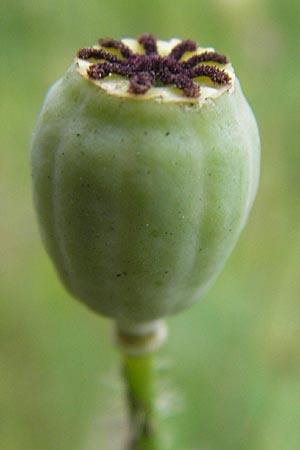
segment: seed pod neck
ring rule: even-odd
[[[167,337],[167,328],[165,322],[161,320],[154,321],[135,324],[123,321],[117,323],[116,330],[116,342],[118,347],[126,354],[136,356],[146,355],[147,354],[152,353],[159,348],[165,341]]]
[[[169,41],[158,41],[151,34],[143,34],[137,40],[129,39],[118,40],[110,39],[100,39],[97,46],[80,49],[75,59],[77,70],[82,76],[111,95],[141,100],[145,100],[153,98],[162,102],[203,103],[210,98],[215,98],[233,89],[235,79],[233,69],[227,57],[216,52],[211,48],[197,47],[196,41],[173,39]]]

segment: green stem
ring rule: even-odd
[[[123,359],[123,369],[124,377],[126,382],[130,424],[130,441],[127,450],[163,450],[163,446],[160,437],[157,422],[155,403],[155,378],[154,357],[151,353],[140,356],[135,356],[124,354]]]

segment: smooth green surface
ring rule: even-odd
[[[300,247],[299,116],[299,76],[300,20],[298,2],[216,0],[209,2],[156,1],[151,3],[113,1],[105,3],[72,1],[6,1],[0,5],[1,69],[0,138],[1,142],[0,183],[1,198],[0,209],[1,268],[0,275],[0,448],[6,450],[121,450],[120,440],[126,433],[122,413],[124,406],[120,378],[119,354],[113,348],[109,321],[97,317],[65,293],[41,244],[32,205],[29,166],[29,140],[46,90],[66,69],[73,54],[84,45],[88,45],[101,36],[133,36],[144,31],[152,31],[165,40],[173,35],[196,38],[202,45],[213,45],[219,50],[229,54],[260,125],[263,153],[260,189],[248,225],[224,271],[208,294],[188,311],[168,321],[170,328],[169,340],[161,355],[161,365],[167,367],[161,375],[161,406],[179,450],[299,450],[300,397],[299,316],[300,279],[299,274]]]
[[[236,80],[234,93],[228,93],[199,109],[187,109],[185,104],[158,103],[151,100],[129,100],[110,96],[81,77],[72,65],[67,73],[49,90],[34,132],[31,161],[35,202],[45,244],[65,284],[71,293],[98,312],[121,321],[148,321],[160,318],[186,308],[200,298],[218,274],[232,250],[246,221],[256,192],[260,169],[260,145],[258,132],[254,117]]]

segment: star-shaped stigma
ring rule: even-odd
[[[193,80],[198,77],[208,77],[215,86],[231,85],[231,79],[228,73],[217,66],[228,64],[229,60],[226,56],[212,51],[206,51],[195,54],[186,60],[181,60],[186,52],[194,52],[198,49],[196,42],[191,40],[183,40],[174,47],[167,56],[158,55],[157,42],[153,35],[144,33],[139,37],[138,42],[143,48],[145,53],[135,53],[120,40],[108,39],[99,39],[100,48],[89,47],[79,50],[76,56],[80,59],[87,60],[91,63],[87,70],[88,77],[94,80],[100,80],[112,74],[120,75],[129,79],[129,92],[138,95],[144,94],[153,86],[158,84],[173,85],[180,89],[186,97],[195,98],[200,97],[200,85]],[[113,49],[119,53],[120,57],[113,53],[108,52],[104,49]]]

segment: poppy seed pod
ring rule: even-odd
[[[100,314],[113,318],[119,323],[141,323],[154,321],[187,308],[202,296],[218,275],[232,251],[245,224],[257,190],[259,176],[260,140],[255,119],[227,57],[197,46],[194,41],[186,40],[157,41],[152,35],[144,34],[137,40],[101,39],[98,45],[80,50],[65,75],[53,85],[46,97],[34,131],[31,156],[34,198],[44,244],[67,290],[75,297]]]

